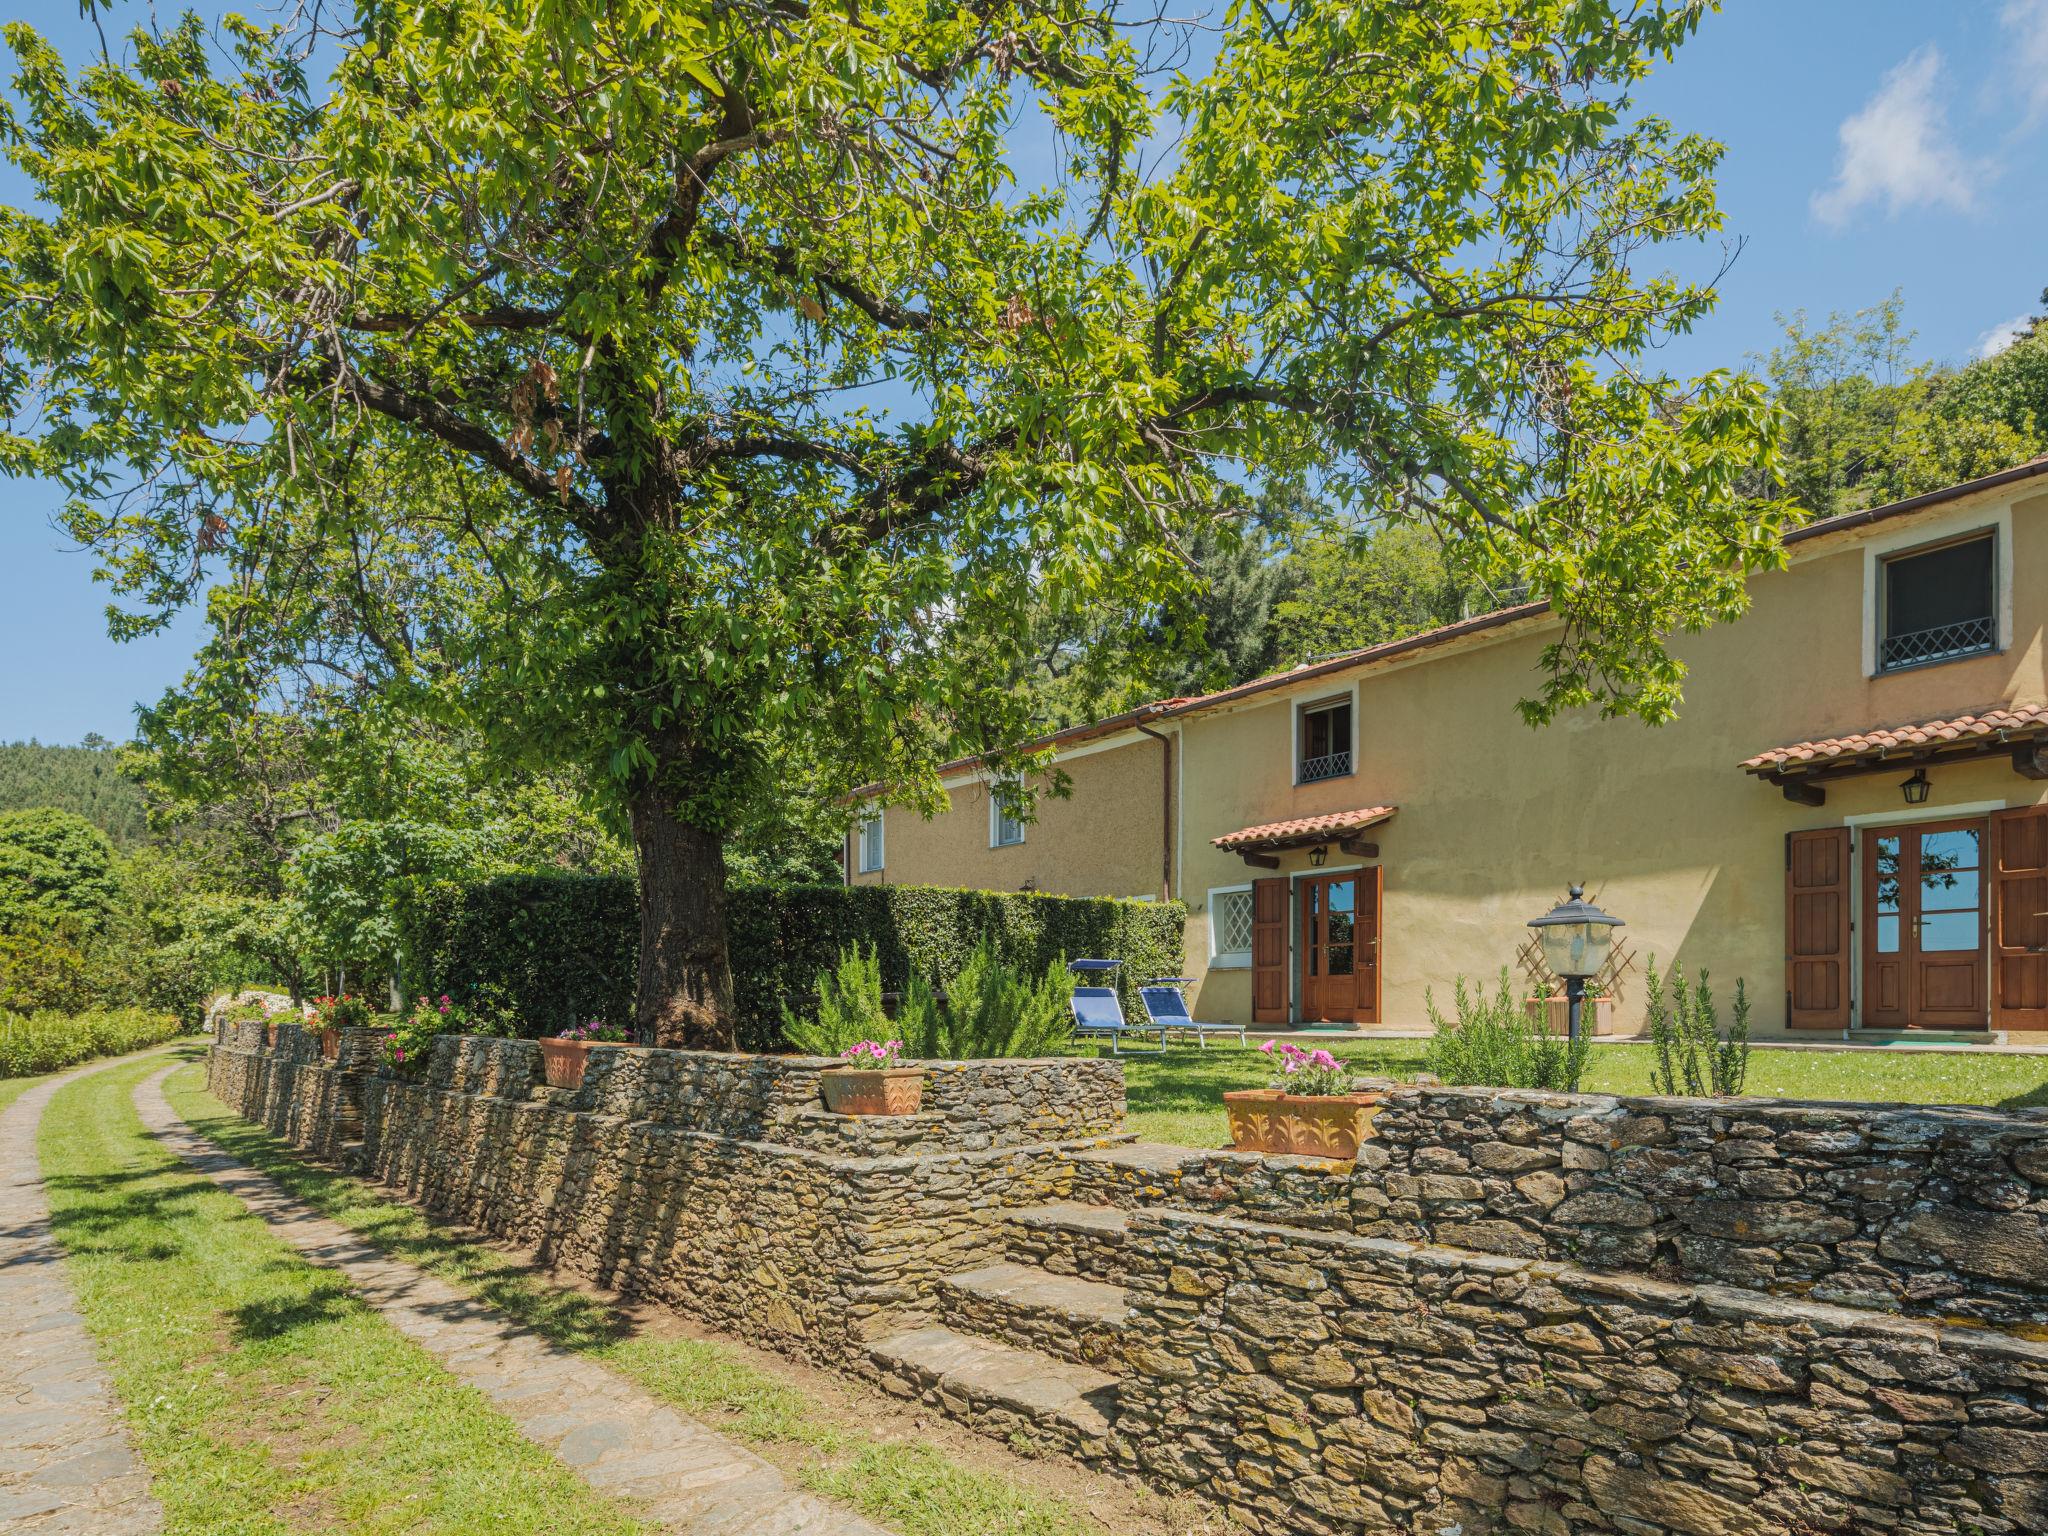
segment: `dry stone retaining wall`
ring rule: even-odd
[[[2048,1323],[2048,1119],[1981,1109],[1674,1099],[1432,1089],[1392,1094],[1376,1121],[1376,1155],[1352,1183],[1354,1232],[1812,1297],[1827,1302],[2005,1323]]]
[[[335,1154],[360,1110],[359,1164],[425,1202],[566,1267],[810,1360],[922,1393],[949,1412],[1032,1442],[1065,1445],[1225,1505],[1250,1529],[1289,1536],[1772,1536],[1828,1533],[2011,1536],[2048,1530],[2048,1332],[2032,1324],[2048,1262],[2038,1243],[2044,1122],[1985,1113],[1418,1090],[1392,1096],[1357,1167],[1307,1159],[1121,1146],[1121,1073],[1114,1062],[984,1063],[933,1071],[924,1114],[894,1124],[845,1121],[820,1112],[816,1061],[598,1049],[579,1090],[544,1090],[531,1043],[444,1038],[420,1083],[374,1076],[368,1036],[346,1035],[339,1064],[320,1063],[315,1035],[223,1027],[209,1069],[215,1093],[303,1145]],[[1034,1406],[1053,1381],[905,1384],[878,1362],[877,1339],[945,1334],[946,1325],[1039,1347],[1112,1370],[1081,1410]],[[1096,1283],[1019,1293],[1007,1260]]]

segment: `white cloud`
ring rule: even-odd
[[[2027,104],[2027,119],[2030,124],[2048,116],[2048,0],[2008,0],[2001,13],[2002,24],[2012,35],[2011,62],[2020,83],[2020,91]]]
[[[1845,120],[1838,131],[1841,148],[1834,184],[1812,196],[1812,212],[1825,223],[1841,227],[1864,205],[1881,201],[1892,216],[1915,206],[1942,206],[1966,212],[1977,202],[1973,183],[1982,169],[1965,159],[1949,140],[1945,106],[1935,93],[1943,59],[1932,44],[1922,47],[1887,74],[1879,89],[1860,110]]]
[[[2020,315],[1998,324],[1982,333],[1977,340],[1976,355],[1982,359],[1994,356],[2010,347],[2031,325],[2034,317],[2030,315]]]

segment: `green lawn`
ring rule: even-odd
[[[287,1144],[234,1115],[206,1091],[197,1066],[176,1072],[166,1089],[180,1116],[236,1157],[266,1172],[297,1198],[382,1248],[477,1295],[561,1345],[592,1357],[721,1432],[771,1451],[793,1478],[822,1494],[842,1501],[903,1536],[1103,1536],[1106,1531],[1155,1533],[1175,1527],[1172,1512],[1103,1518],[1024,1479],[965,1462],[916,1437],[889,1438],[756,1365],[740,1351],[717,1341],[638,1334],[600,1301],[549,1279],[491,1247],[459,1240],[438,1230],[417,1210],[356,1179],[302,1161]]]
[[[1747,1092],[1760,1096],[1890,1102],[1990,1105],[2011,1109],[2048,1104],[2048,1056],[1967,1055],[1926,1052],[1822,1051],[1757,1049],[1751,1055]],[[1196,1147],[1220,1147],[1229,1143],[1219,1095],[1226,1089],[1264,1086],[1271,1071],[1268,1059],[1255,1049],[1212,1046],[1205,1051],[1176,1046],[1164,1056],[1124,1056],[1131,1126],[1143,1139]],[[1651,1093],[1651,1052],[1643,1046],[1606,1045],[1594,1047],[1586,1091]],[[1332,1049],[1362,1072],[1401,1078],[1422,1070],[1426,1042],[1419,1039],[1336,1045]]]
[[[512,1533],[624,1536],[649,1529],[587,1485],[357,1299],[341,1276],[300,1259],[240,1203],[145,1135],[130,1099],[132,1085],[164,1064],[152,1057],[76,1082],[57,1095],[43,1121],[39,1147],[53,1218],[86,1323],[99,1344],[172,1533],[202,1536],[288,1536],[292,1533]]]

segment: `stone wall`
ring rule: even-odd
[[[1528,1260],[1179,1212],[1134,1212],[1125,1242],[1128,1373],[1120,1389],[1117,1427],[1123,1458],[1152,1477],[1228,1504],[1253,1529],[1272,1532],[1525,1532],[1543,1536],[1788,1536],[1827,1532],[2020,1533],[2048,1528],[2048,1346],[1999,1333]]]
[[[1353,1183],[1352,1230],[1361,1233],[1806,1296],[1828,1302],[2007,1323],[2048,1321],[2048,1119],[1979,1109],[1564,1095],[1426,1088],[1392,1094],[1376,1121],[1376,1149]]]
[[[653,1299],[822,1364],[858,1364],[859,1344],[881,1326],[909,1327],[929,1317],[940,1278],[999,1258],[1001,1234],[985,1213],[1062,1198],[1072,1190],[1070,1163],[1059,1140],[1017,1144],[1032,1131],[1121,1126],[1121,1072],[1113,1062],[983,1063],[933,1072],[935,1112],[915,1118],[919,1155],[899,1155],[900,1126],[864,1127],[821,1113],[817,1075],[829,1062],[668,1051],[594,1050],[578,1090],[543,1089],[534,1043],[442,1036],[422,1082],[343,1072],[295,1045],[267,1051],[256,1037],[222,1036],[210,1060],[210,1085],[219,1097],[298,1143],[332,1154],[337,1139],[322,1123],[353,1079],[362,1105],[360,1167],[426,1205],[608,1286]],[[820,1150],[823,1120],[839,1121],[840,1139]],[[1011,1086],[1055,1075],[1069,1087]]]

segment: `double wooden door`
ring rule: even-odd
[[[1381,870],[1376,866],[1364,870],[1306,878],[1298,882],[1300,934],[1300,983],[1301,1015],[1304,1022],[1378,1022],[1380,997]]]

